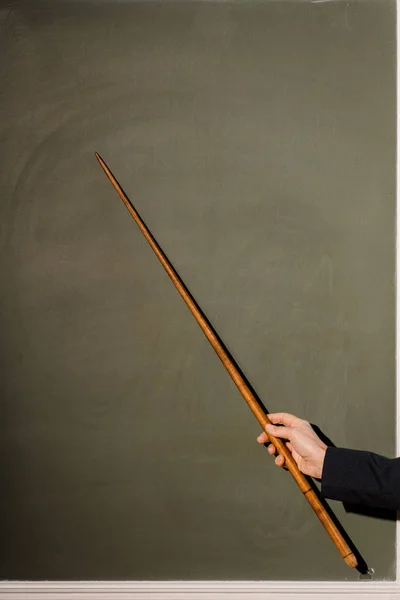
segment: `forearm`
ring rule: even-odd
[[[321,492],[324,497],[351,504],[363,504],[367,506],[400,510],[400,458],[391,459],[369,452],[329,447],[326,453],[323,467]]]

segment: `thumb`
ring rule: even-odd
[[[268,424],[265,428],[267,432],[268,433],[277,438],[290,439],[291,437],[292,432],[291,428],[282,426],[276,426]]]

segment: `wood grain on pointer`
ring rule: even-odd
[[[270,421],[236,366],[227,353],[217,334],[207,320],[176,271],[166,256],[113,175],[101,157],[96,151],[95,155],[105,173],[156,255],[181,296],[238,388],[263,430]],[[298,468],[290,452],[282,440],[274,437],[269,434],[269,438],[280,454],[284,456],[286,466],[339,551],[346,563],[353,568],[357,566],[357,560],[355,556],[308,481]]]

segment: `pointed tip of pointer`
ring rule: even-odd
[[[96,158],[103,169],[103,170],[107,170],[106,165],[104,161],[101,157],[96,151],[95,154],[94,152]]]

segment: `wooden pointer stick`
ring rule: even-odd
[[[183,282],[132,204],[107,166],[96,151],[95,155],[105,173],[156,255],[181,296],[238,388],[264,431],[265,426],[271,422],[260,406],[254,395],[224,348],[218,336],[206,319]],[[346,563],[353,568],[357,566],[357,559],[346,542],[306,478],[300,471],[290,452],[283,441],[268,434],[270,440],[274,445],[279,453],[284,456],[286,466],[338,549]]]

